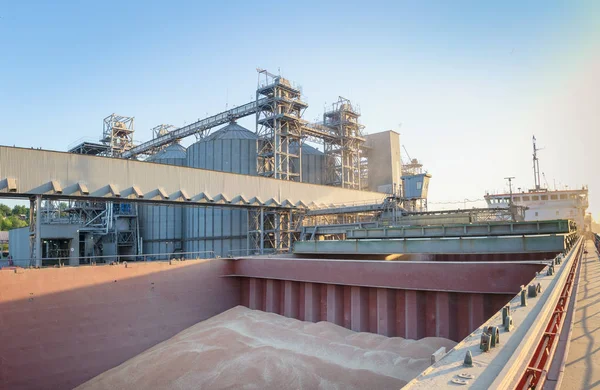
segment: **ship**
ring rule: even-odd
[[[0,389],[25,390],[41,388],[91,390],[111,388],[261,388],[428,389],[453,388],[558,388],[563,377],[571,386],[573,377],[586,378],[582,390],[597,382],[587,367],[600,353],[577,323],[592,324],[598,310],[582,299],[598,296],[599,280],[586,277],[597,272],[600,235],[585,241],[573,226],[587,207],[587,187],[580,191],[550,191],[540,186],[535,144],[536,187],[528,192],[487,197],[492,208],[464,210],[427,210],[430,175],[416,158],[401,163],[399,134],[391,130],[363,135],[358,113],[342,96],[323,116],[323,120],[312,124],[301,118],[305,106],[300,90],[287,80],[260,69],[256,100],[165,133],[166,125],[158,125],[151,140],[137,145],[133,143],[134,117],[111,114],[104,119],[101,143],[82,141],[65,152],[0,145],[0,198],[30,200],[29,226],[9,232],[10,264],[0,263]],[[256,114],[257,132],[246,129],[232,120]],[[325,153],[306,145],[301,139],[322,137]],[[178,141],[193,135],[200,138],[186,149]],[[554,209],[554,220],[541,221]],[[539,222],[522,222],[521,212],[529,218]]]
[[[521,210],[520,214],[525,221],[543,221],[563,219],[569,219],[575,222],[580,232],[586,232],[591,231],[590,218],[586,218],[587,209],[589,205],[588,196],[588,187],[584,185],[575,189],[550,189],[541,185],[538,152],[535,135],[533,138],[533,163],[534,187],[526,191],[512,192],[512,177],[509,177],[509,193],[494,194],[486,193],[484,198],[489,208],[512,208]]]

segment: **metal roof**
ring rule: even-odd
[[[317,149],[307,144],[302,144],[302,154],[305,155],[323,155],[324,153]]]
[[[228,125],[212,133],[212,134],[200,141],[201,142],[223,139],[258,139],[257,135],[253,132],[241,126],[235,122],[230,122]]]
[[[305,155],[324,155],[324,153],[317,149],[303,142],[302,147],[302,154]],[[297,152],[297,146],[295,145],[290,145],[290,152],[295,153]]]
[[[148,161],[155,161],[169,159],[186,159],[186,148],[178,143],[174,143],[159,152],[155,155],[148,158]]]
[[[9,232],[7,231],[0,231],[0,242],[8,242],[9,240]]]

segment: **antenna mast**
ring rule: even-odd
[[[513,223],[514,222],[516,221],[516,215],[515,210],[513,204],[513,199],[512,184],[512,180],[516,178],[514,177],[505,177],[506,180],[508,180],[509,186],[510,195],[509,202],[509,208],[511,215]]]
[[[540,174],[539,165],[539,160],[537,156],[537,151],[541,150],[536,147],[536,139],[534,134],[533,139],[533,162],[534,178],[535,190],[540,190],[541,188]]]
[[[546,173],[542,172],[542,175],[545,181],[546,189],[549,189],[550,188],[545,174]]]

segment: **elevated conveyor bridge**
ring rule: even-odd
[[[127,159],[133,158],[137,156],[149,153],[171,143],[193,135],[201,134],[213,128],[241,118],[255,114],[266,104],[273,100],[269,98],[262,98],[205,118],[174,130],[168,133],[136,146],[128,151],[124,152],[121,157]],[[330,142],[334,142],[339,137],[328,127],[318,123],[312,123],[302,127],[302,136],[313,141],[317,141],[322,140]],[[285,99],[283,98],[274,98],[277,99]]]
[[[264,98],[259,100],[248,103],[206,118],[172,131],[164,135],[143,143],[122,154],[122,158],[132,158],[140,154],[144,154],[176,141],[195,134],[200,134],[210,129],[237,119],[256,113],[261,105],[266,103],[268,99]]]

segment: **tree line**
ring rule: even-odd
[[[29,208],[24,206],[20,206],[16,205],[12,209],[8,206],[0,203],[0,230],[5,231],[17,228],[28,226],[29,216]]]

